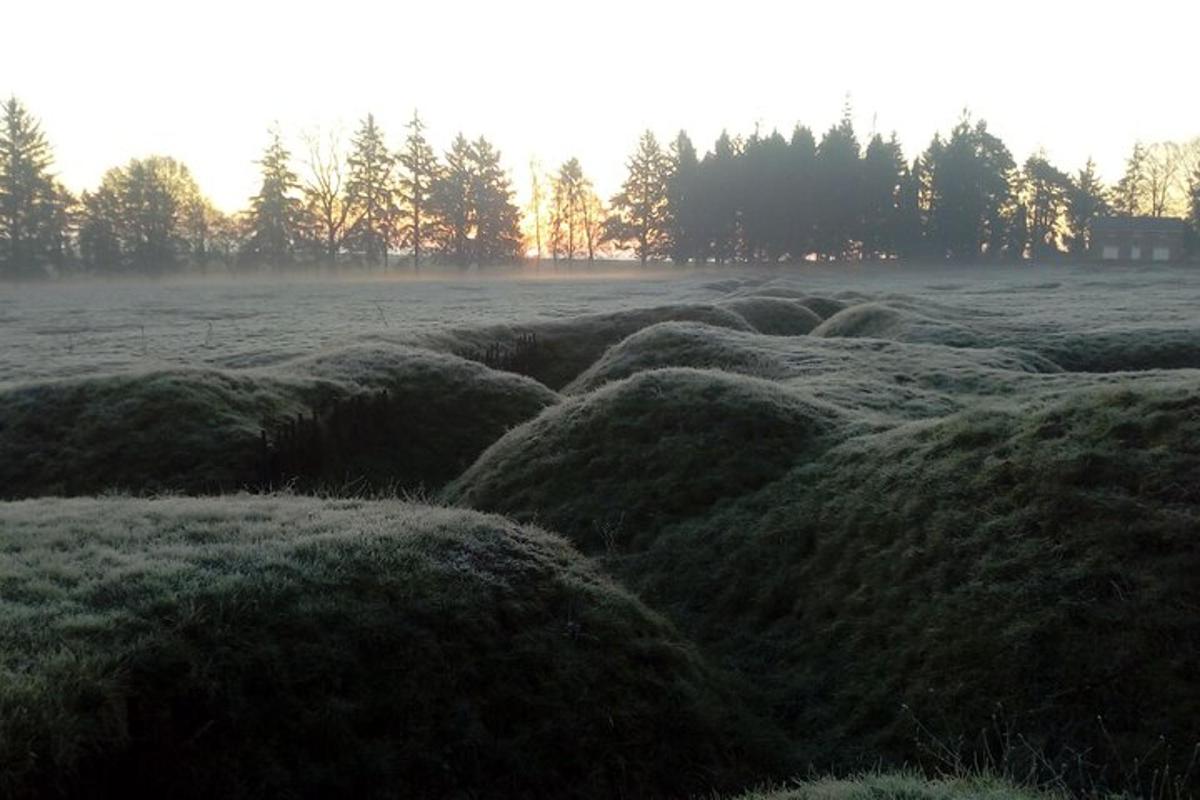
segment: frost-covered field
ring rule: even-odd
[[[1007,266],[980,268],[879,265],[757,268],[558,269],[546,265],[494,274],[450,272],[417,276],[403,273],[391,278],[344,280],[265,279],[143,283],[128,282],[0,286],[0,384],[171,365],[239,365],[306,353],[368,335],[486,323],[514,323],[661,304],[713,302],[750,285],[781,279],[817,294],[846,297],[858,292],[872,300],[898,294],[915,301],[949,306],[947,316],[967,318],[996,330],[1022,334],[1175,328],[1200,324],[1200,268],[1193,266],[1122,268],[1095,265]]]
[[[4,286],[0,306],[0,730],[0,796],[179,797],[722,797],[807,774],[860,775],[863,768],[918,768],[954,778],[929,785],[912,773],[798,788],[796,797],[1007,798],[1050,787],[1048,796],[1196,797],[1200,673],[1200,268],[1116,268],[1085,265],[910,266],[536,271],[399,276],[391,279]]]

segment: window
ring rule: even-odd
[[[1102,260],[1118,260],[1120,251],[1118,246],[1111,245],[1104,245],[1102,253]]]
[[[1130,256],[1131,260],[1141,260],[1141,247],[1136,245],[1131,247]]]
[[[1170,247],[1154,247],[1152,254],[1152,261],[1170,261]]]

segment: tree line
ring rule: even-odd
[[[631,254],[643,262],[704,263],[901,259],[1012,260],[1085,253],[1092,220],[1105,215],[1187,216],[1200,242],[1200,142],[1135,144],[1120,182],[1110,187],[1101,182],[1091,161],[1075,174],[1064,173],[1038,152],[1019,165],[1001,139],[967,114],[910,162],[895,136],[871,135],[863,146],[849,110],[821,136],[798,124],[787,138],[777,131],[741,137],[722,133],[703,157],[683,130],[665,147],[647,130],[626,161],[626,178],[615,196],[603,201],[576,157],[548,172],[533,164],[528,208],[520,209],[500,152],[483,136],[470,140],[460,133],[440,158],[426,139],[424,122],[414,113],[401,146],[393,150],[373,115],[366,115],[344,147],[336,134],[310,134],[298,160],[274,127],[258,162],[261,186],[244,211],[230,216],[207,200],[186,165],[166,156],[139,157],[107,171],[96,188],[74,197],[53,174],[53,154],[39,123],[16,97],[4,102],[0,124],[0,277],[19,278],[72,272],[161,274],[218,264],[226,267],[353,263],[387,266],[392,257],[466,265],[514,262],[526,254],[566,261]]]
[[[1073,175],[1056,168],[1041,151],[1018,165],[1008,148],[984,123],[964,115],[946,137],[938,134],[921,154],[908,162],[895,136],[872,135],[863,147],[846,108],[840,121],[818,139],[810,128],[798,125],[787,139],[777,131],[741,138],[722,133],[702,159],[685,131],[664,148],[648,130],[627,161],[627,180],[612,201],[613,215],[606,220],[606,236],[631,250],[642,261],[669,259],[675,262],[774,262],[812,260],[948,259],[961,261],[1039,259],[1087,253],[1091,223],[1099,216],[1186,216],[1200,242],[1200,138],[1186,144],[1136,145],[1118,185],[1109,188],[1100,180],[1093,161]]]

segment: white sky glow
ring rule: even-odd
[[[1195,0],[1124,2],[974,1],[742,2],[723,4],[645,0],[388,3],[227,0],[193,2],[13,0],[0,19],[0,95],[16,94],[39,117],[55,148],[57,172],[74,191],[95,186],[105,169],[153,153],[176,156],[191,168],[203,190],[225,211],[241,209],[257,188],[256,160],[276,120],[297,156],[305,129],[339,127],[347,136],[366,111],[373,111],[396,148],[414,107],[419,108],[440,151],[460,129],[469,136],[485,135],[498,145],[521,193],[527,189],[529,160],[536,157],[546,169],[576,155],[605,196],[620,184],[625,156],[647,126],[665,142],[686,128],[702,154],[721,131],[789,130],[800,121],[820,133],[836,120],[848,92],[862,140],[873,130],[898,134],[910,159],[968,108],[1005,140],[1019,162],[1041,147],[1059,167],[1073,172],[1092,154],[1106,179],[1116,180],[1133,142],[1200,137],[1194,66],[1200,7]]]

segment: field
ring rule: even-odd
[[[0,796],[483,797],[1009,798],[1123,794],[1175,799],[1200,793],[1200,269],[1078,265],[967,267],[874,265],[746,269],[521,268],[495,273],[400,273],[386,278],[4,286],[0,294]]]

